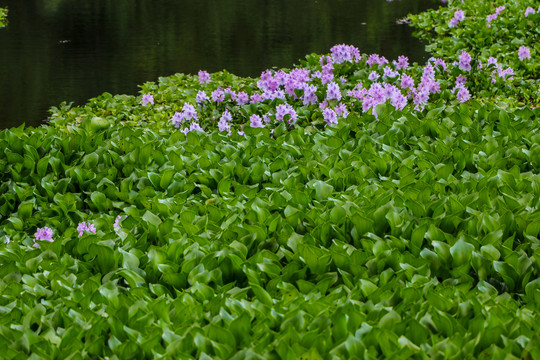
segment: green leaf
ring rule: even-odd
[[[373,232],[373,220],[370,219],[357,213],[353,213],[351,217],[351,220],[356,229],[356,233],[361,236],[369,232]]]
[[[90,256],[95,257],[96,262],[99,270],[102,274],[105,274],[112,270],[115,266],[114,251],[109,247],[96,244],[91,244],[88,248],[88,252]]]
[[[518,279],[518,275],[512,266],[504,262],[494,261],[493,266],[496,272],[503,278],[504,282],[508,287],[511,292],[515,289]]]
[[[454,262],[454,266],[460,266],[469,263],[471,259],[473,250],[474,250],[474,246],[466,242],[461,238],[449,249],[451,254]]]
[[[499,251],[498,251],[493,245],[490,244],[483,246],[480,249],[481,255],[485,257],[489,260],[492,261],[496,260],[495,261],[499,259],[501,255]]]
[[[360,279],[360,289],[364,298],[368,299],[370,296],[372,294],[379,288],[369,280]]]
[[[109,201],[103,192],[95,191],[91,193],[90,198],[92,202],[100,212],[105,212],[109,207],[110,206]]]
[[[319,201],[323,201],[328,200],[328,199],[334,190],[334,187],[330,185],[325,182],[319,180],[315,180],[312,185],[315,190],[315,198]]]
[[[35,202],[35,199],[31,199],[33,200],[29,200],[21,202],[18,208],[17,213],[23,221],[24,220],[32,217],[32,213]]]

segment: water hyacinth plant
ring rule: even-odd
[[[422,35],[430,38],[433,55],[425,64],[411,64],[405,55],[393,60],[346,45],[336,45],[323,55],[311,54],[291,69],[264,70],[259,78],[241,78],[227,72],[172,75],[141,86],[141,96],[104,94],[77,108],[64,104],[51,110],[51,123],[35,129],[20,127],[0,132],[0,215],[0,303],[0,347],[5,358],[234,358],[293,359],[416,358],[540,358],[539,314],[540,294],[540,133],[537,78],[538,34],[530,33],[531,39],[518,37],[539,14],[523,15],[532,2],[449,1],[448,7],[411,17]],[[502,44],[495,38],[481,38],[489,31],[519,40]]]

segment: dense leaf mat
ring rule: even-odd
[[[373,115],[352,116],[335,127],[311,134],[300,127],[285,133],[283,124],[271,137],[266,129],[246,129],[246,136],[147,130],[121,127],[93,133],[81,127],[72,134],[46,126],[26,132],[21,128],[0,132],[0,147],[8,149],[0,161],[0,210],[3,232],[14,234],[10,243],[0,248],[0,349],[3,358],[137,358],[169,357],[178,358],[345,358],[408,357],[453,358],[531,354],[538,357],[540,283],[538,279],[540,215],[540,135],[531,118],[538,117],[539,110],[522,109],[511,112],[473,102],[471,106],[440,107],[421,118],[409,113],[379,111],[379,121]],[[36,248],[25,231],[45,224],[55,229],[55,239]],[[77,237],[76,224],[83,220],[94,222],[99,232]],[[118,214],[127,214],[116,231],[112,225]]]

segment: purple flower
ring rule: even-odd
[[[200,70],[198,73],[198,75],[199,83],[202,84],[210,82],[210,77],[209,73],[203,70]]]
[[[204,131],[197,122],[193,122],[190,124],[189,131],[187,132],[196,130],[199,131],[204,132]]]
[[[469,91],[463,85],[461,88],[460,86],[456,96],[459,102],[463,103],[464,102],[468,101],[470,98],[471,97]]]
[[[281,104],[276,107],[276,112],[275,116],[277,121],[284,121],[284,119],[286,115],[290,115],[290,117],[288,121],[289,124],[293,124],[296,122],[297,118],[297,114],[296,112],[291,105],[287,104]]]
[[[242,91],[237,93],[236,100],[239,106],[240,105],[244,105],[248,103],[249,101],[249,95],[245,92]]]
[[[333,64],[331,63],[325,64],[322,68],[321,80],[323,84],[329,83],[329,82],[333,80],[334,76],[333,71]]]
[[[527,8],[524,15],[526,17],[528,17],[528,15],[533,14],[535,14],[535,10],[531,7],[527,7]]]
[[[337,115],[334,110],[330,108],[327,108],[323,110],[323,116],[328,125],[333,125],[338,124],[337,117]]]
[[[309,69],[301,68],[294,68],[290,73],[288,78],[293,79],[301,83],[304,83],[310,80],[310,71]]]
[[[279,86],[278,82],[274,79],[270,70],[266,70],[261,74],[260,79],[257,83],[258,86],[261,90],[266,91],[266,90],[272,92],[276,90]]]
[[[82,237],[82,236],[84,232],[87,228],[86,223],[84,222],[78,224],[77,231],[79,231],[79,235],[77,236],[81,237]]]
[[[227,108],[224,113],[222,115],[218,123],[218,127],[219,131],[225,131],[229,133],[230,133],[231,127],[229,123],[231,120],[232,122],[232,116]]]
[[[120,222],[122,218],[122,216],[120,215],[118,215],[115,220],[113,227],[116,229],[120,229],[121,228],[120,223]]]
[[[462,10],[456,10],[454,14],[454,18],[456,18],[459,22],[464,20],[464,11]]]
[[[220,87],[219,87],[211,93],[211,95],[212,101],[217,103],[223,101],[225,97],[225,94],[222,88]]]
[[[250,126],[254,128],[263,128],[264,126],[264,125],[260,116],[258,115],[254,114],[250,116]]]
[[[285,99],[286,97],[284,90],[280,89],[278,89],[275,93],[275,98],[278,99]]]
[[[433,80],[435,79],[435,71],[433,65],[427,63],[423,70],[422,79],[424,81],[428,79]]]
[[[341,44],[343,45],[336,45],[330,49],[333,63],[339,64],[345,62],[358,62],[361,58],[359,51],[355,46],[349,45]]]
[[[495,67],[498,67],[498,64],[496,58],[492,57],[489,57],[487,62],[487,66],[491,65],[495,65]]]
[[[370,66],[374,65],[379,63],[379,55],[377,54],[371,54],[368,58],[366,62],[367,65]]]
[[[220,121],[231,122],[232,120],[232,116],[228,109],[226,109],[223,113],[221,117],[220,116]]]
[[[231,129],[231,125],[222,119],[220,119],[218,123],[218,130],[223,132],[224,131],[230,133]]]
[[[492,75],[491,73],[492,81],[494,84],[496,81],[494,75],[495,73],[500,77],[504,79],[506,79],[506,76],[510,76],[509,80],[513,79],[511,77],[514,73],[513,69],[509,67],[508,68],[503,70],[501,66],[497,66],[496,70],[493,70]]]
[[[394,106],[395,109],[401,111],[407,104],[407,99],[403,94],[399,93],[394,93],[390,99],[390,102],[392,106]]]
[[[372,71],[369,75],[368,78],[370,81],[374,81],[378,79],[380,77],[378,73],[376,71]]]
[[[278,86],[282,86],[283,85],[288,81],[289,75],[282,70],[278,70],[274,75],[274,80],[277,82]]]
[[[316,96],[317,87],[314,85],[305,85],[304,88],[303,100],[303,104],[306,106],[311,105],[315,105],[318,101],[317,94]]]
[[[7,236],[5,236],[6,240],[6,244],[9,244],[11,241],[9,237]]]
[[[427,89],[419,87],[418,89],[413,89],[412,94],[413,92],[413,103],[418,107],[422,108],[427,102],[429,99],[429,92]]]
[[[94,225],[90,223],[83,222],[78,224],[77,231],[79,231],[78,237],[82,237],[84,232],[89,232],[93,234],[96,234],[96,229]]]
[[[399,56],[397,62],[394,61],[394,62],[396,69],[407,69],[409,65],[409,61],[407,57],[405,56]]]
[[[341,103],[335,108],[335,111],[337,115],[342,117],[345,119],[348,117],[349,113],[345,104]]]
[[[531,58],[530,50],[528,47],[524,46],[520,46],[518,53],[518,56],[520,60],[529,59]]]
[[[45,228],[38,228],[36,233],[34,234],[35,238],[35,240],[43,240],[51,242],[53,242],[52,236],[53,234],[53,230],[47,227],[43,227]]]
[[[381,84],[377,83],[373,83],[368,91],[368,93],[373,99],[377,104],[380,103],[384,102],[386,100],[386,96],[387,94],[384,87]]]
[[[486,18],[488,22],[490,22],[494,20],[496,20],[498,15],[496,14],[491,14],[486,17]]]
[[[461,75],[459,75],[456,79],[456,86],[459,85],[465,85],[465,84],[467,80],[467,78]]]
[[[391,84],[385,83],[384,86],[384,100],[392,98],[394,95],[399,94],[401,93],[399,89],[395,86]]]
[[[186,103],[185,103],[182,110],[183,118],[188,121],[193,119],[197,120],[198,118],[198,116],[195,108],[192,104]]]
[[[337,83],[333,82],[331,82],[327,84],[326,100],[330,101],[331,100],[335,100],[340,101],[342,96],[341,93],[340,89]]]
[[[404,89],[412,89],[414,86],[414,82],[413,78],[408,75],[405,74],[401,76],[401,88]]]
[[[177,129],[184,120],[182,113],[178,112],[175,112],[175,113],[171,119],[171,121]]]
[[[397,76],[398,74],[398,73],[392,70],[389,66],[385,66],[383,69],[384,72],[383,77],[384,78],[393,78]]]
[[[208,96],[205,91],[199,90],[196,97],[196,102],[199,103],[205,102],[210,100]]]
[[[143,106],[147,106],[150,102],[150,104],[154,104],[154,100],[153,95],[149,94],[144,94],[142,98],[142,104]]]
[[[286,83],[285,84],[285,92],[286,92],[288,96],[292,97],[296,100],[297,96],[295,92],[296,89],[300,89],[302,88],[304,84],[298,81],[291,76],[291,77],[288,78]]]
[[[382,66],[389,63],[389,61],[383,56],[379,56],[377,62],[379,66]]]
[[[464,20],[464,11],[462,10],[457,10],[454,14],[454,16],[450,21],[449,27],[453,27],[457,26],[458,23]]]
[[[434,65],[442,67],[442,69],[446,71],[447,70],[447,66],[446,62],[442,59],[440,58],[434,58]]]
[[[364,98],[367,94],[367,90],[363,88],[356,89],[356,88],[350,91],[349,90],[348,96],[353,97],[358,100],[362,102]]]
[[[463,51],[459,56],[459,68],[464,71],[469,71],[471,70],[471,66],[470,61],[471,63],[471,57],[469,53],[465,51]]]
[[[263,101],[263,99],[261,95],[257,93],[251,95],[250,100],[251,103],[255,103]]]
[[[496,15],[500,15],[500,14],[504,9],[505,11],[505,6],[500,6],[496,8]]]

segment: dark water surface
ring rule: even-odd
[[[405,53],[412,61],[423,62],[429,57],[424,51],[424,44],[412,36],[412,29],[407,25],[397,25],[396,20],[410,13],[418,13],[439,4],[437,0],[405,0],[390,2],[382,0],[138,0],[0,0],[0,5],[9,7],[9,26],[0,31],[0,129],[23,124],[37,126],[47,117],[47,109],[64,101],[82,104],[88,99],[104,92],[116,94],[138,94],[137,85],[179,72],[196,74],[201,68],[213,73],[224,69],[241,76],[259,76],[263,70],[273,67],[290,67],[309,53],[327,53],[333,45],[343,43],[357,46],[362,53],[379,53],[392,60]]]

